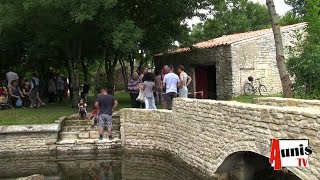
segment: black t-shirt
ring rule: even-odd
[[[90,88],[89,84],[84,84],[83,87],[83,93],[88,93]]]
[[[103,114],[112,115],[112,109],[114,105],[115,99],[112,95],[106,94],[108,95],[102,95],[97,98],[97,102],[99,103],[100,110],[100,114]]]

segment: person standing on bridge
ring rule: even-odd
[[[101,92],[101,96],[98,97],[95,103],[95,107],[99,107],[99,114],[98,119],[99,119],[98,123],[99,131],[99,140],[103,140],[104,131],[104,127],[107,125],[109,141],[113,139],[112,134],[112,115],[118,105],[118,101],[111,95],[107,94],[107,90],[106,89],[102,89]]]
[[[178,68],[179,75],[181,84],[180,83],[179,92],[179,97],[189,98],[188,97],[188,90],[187,86],[190,84],[191,80],[192,80],[190,76],[187,75],[184,70],[184,66],[183,65],[179,65]]]
[[[172,64],[169,68],[169,73],[164,76],[163,84],[166,90],[165,99],[166,103],[166,107],[168,110],[172,110],[173,100],[173,99],[177,97],[177,89],[180,85],[181,84],[180,81],[179,76],[172,72],[174,71]]]

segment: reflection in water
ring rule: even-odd
[[[15,178],[28,176],[34,174],[41,174],[45,176],[45,179],[54,180],[58,179],[75,180],[104,180],[139,179],[170,179],[174,180],[179,179],[206,179],[198,174],[192,172],[192,168],[183,163],[176,160],[171,160],[165,156],[161,156],[152,154],[127,153],[122,155],[120,154],[101,156],[95,159],[91,157],[89,158],[70,158],[58,159],[51,157],[25,157],[0,159],[1,162],[0,167],[0,179],[15,179]]]
[[[60,157],[49,157],[45,156],[33,157],[6,158],[0,159],[0,179],[15,179],[19,177],[24,177],[36,174],[44,175],[46,180],[56,180],[60,179],[71,180],[111,180],[134,179],[163,179],[168,180],[193,179],[213,179],[203,176],[201,172],[196,170],[187,165],[182,160],[170,158],[171,156],[164,153],[156,154],[143,151],[144,152],[119,153],[91,155],[79,154],[78,155],[72,154],[69,158],[68,156]],[[257,154],[249,152],[239,152],[229,155],[218,169],[215,175],[216,179],[228,179],[232,180],[243,179],[286,179],[295,180],[299,178],[290,173],[284,173],[281,171],[275,171],[271,168],[267,158]]]

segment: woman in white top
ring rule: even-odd
[[[181,86],[179,88],[179,97],[182,97],[187,98],[188,96],[188,90],[187,86],[190,84],[191,80],[192,80],[190,76],[187,75],[184,71],[184,67],[183,65],[179,65],[178,68],[179,76],[181,84]]]
[[[144,91],[145,108],[148,109],[157,109],[155,103],[154,91],[155,87],[154,76],[152,73],[146,73],[144,76],[144,82],[140,85],[140,89]]]

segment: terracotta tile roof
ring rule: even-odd
[[[181,48],[171,51],[166,52],[168,53],[161,53],[154,56],[161,56],[165,54],[177,54],[179,53],[191,51],[193,49],[200,49],[213,48],[218,46],[229,45],[238,42],[244,41],[252,38],[256,38],[262,36],[272,33],[272,28],[268,28],[270,29],[266,29],[260,30],[247,32],[228,35],[226,35],[210,40],[198,43],[186,48]],[[304,27],[308,24],[304,23],[297,23],[299,24],[290,25],[281,27],[281,30],[286,30],[300,27]]]

